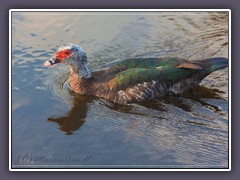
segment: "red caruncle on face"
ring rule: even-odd
[[[57,53],[55,54],[58,60],[59,59],[62,63],[63,60],[72,54],[72,51],[67,49],[65,50],[63,50],[59,52],[55,52]]]

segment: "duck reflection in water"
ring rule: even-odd
[[[72,132],[79,130],[81,126],[85,123],[85,119],[87,115],[88,109],[89,104],[91,103],[93,99],[91,97],[87,96],[79,96],[75,95],[73,99],[73,104],[71,110],[65,114],[61,116],[57,117],[52,117],[48,118],[48,121],[57,123],[59,125],[59,129],[65,133],[66,135],[70,135],[74,133]]]
[[[142,103],[134,104],[122,105],[110,102],[111,101],[104,100],[89,96],[81,96],[76,94],[72,92],[71,95],[73,95],[73,102],[71,110],[64,115],[57,117],[52,117],[48,118],[48,121],[57,123],[59,125],[59,129],[67,135],[71,135],[75,131],[79,130],[84,123],[87,116],[89,107],[90,107],[94,100],[98,100],[100,105],[107,107],[110,111],[112,110],[132,115],[136,115],[152,117],[148,112],[140,112],[138,107],[141,106],[150,110],[158,110],[160,115],[158,118],[161,119],[161,112],[169,112],[163,104],[170,104],[177,108],[183,109],[185,111],[189,112],[192,108],[192,104],[188,104],[182,99],[188,99],[196,103],[200,103],[202,105],[206,107],[210,107],[218,111],[218,107],[208,103],[202,100],[202,98],[207,99],[223,99],[219,97],[219,93],[224,93],[216,89],[210,89],[200,86],[198,86],[192,91],[187,92],[180,97],[175,97],[169,96],[157,99],[149,100],[141,102]]]

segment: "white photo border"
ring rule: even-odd
[[[10,9],[9,12],[9,171],[231,171],[231,10],[229,9]],[[12,58],[12,13],[15,12],[224,12],[228,12],[228,53],[229,64],[228,77],[229,77],[228,82],[228,116],[229,120],[228,133],[228,168],[210,169],[201,169],[196,168],[190,169],[191,168],[185,169],[178,168],[176,169],[172,168],[168,169],[150,168],[142,168],[144,167],[136,168],[115,168],[111,166],[110,167],[98,166],[101,168],[76,168],[69,166],[69,168],[62,168],[58,166],[57,168],[42,168],[12,168],[12,122],[11,124],[12,118],[12,76],[11,78],[12,72],[12,64],[11,66]]]

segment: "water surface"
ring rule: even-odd
[[[221,56],[228,57],[228,15],[224,12],[13,12],[12,17],[12,162],[13,168],[54,168],[58,167],[71,168],[126,167],[135,168],[139,167],[150,168],[228,168],[228,123],[228,68],[213,73],[202,81],[199,87],[179,97],[166,97],[128,105],[118,105],[105,100],[93,97],[73,96],[68,89],[69,68],[61,64],[48,68],[41,65],[52,56],[55,51],[61,44],[70,42],[79,44],[87,53],[90,69],[93,71],[109,67],[115,63],[125,59],[140,57],[158,57],[175,56],[192,60]]]

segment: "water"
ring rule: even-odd
[[[105,68],[125,59],[140,57],[157,57],[176,56],[192,60],[219,56],[228,57],[228,14],[223,12],[13,12],[12,19],[12,162],[13,168],[54,168],[58,167],[71,168],[127,167],[134,168],[142,167],[147,168],[228,168],[228,123],[228,68],[213,73],[202,81],[200,86],[180,97],[166,97],[128,105],[118,105],[105,100],[93,97],[73,96],[68,89],[68,68],[61,64],[48,68],[41,66],[45,61],[49,59],[61,44],[70,42],[79,44],[87,53],[90,69],[93,71]]]

